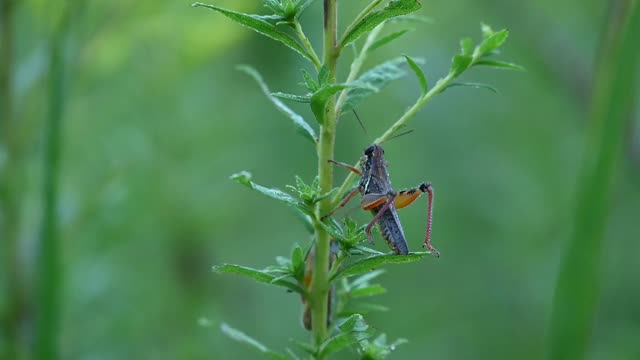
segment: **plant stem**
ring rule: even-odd
[[[590,120],[581,176],[578,181],[578,191],[571,239],[562,261],[555,290],[550,328],[550,346],[547,358],[574,360],[586,358],[592,335],[593,320],[597,309],[601,279],[601,266],[612,191],[617,173],[616,168],[621,159],[622,145],[625,141],[625,132],[631,119],[639,88],[636,83],[640,50],[637,46],[637,35],[640,31],[640,4],[633,0],[624,0],[619,13],[611,12],[604,36],[594,80]]]
[[[350,72],[346,80],[346,84],[351,84],[355,81],[364,62],[367,56],[368,51],[371,46],[375,41],[377,37],[384,27],[384,22],[370,32],[365,43],[357,57],[354,60],[350,68]],[[347,97],[350,88],[346,88],[340,95],[337,101],[336,107],[336,113],[338,116],[338,120]]]
[[[436,95],[443,91],[446,86],[455,78],[450,72],[447,76],[439,80],[434,87],[429,90],[425,95],[421,97],[395,122],[380,136],[374,140],[374,143],[379,144],[393,136],[396,131],[405,126],[408,121],[427,103]],[[356,175],[350,171],[346,178],[333,198],[331,203],[333,207],[338,203],[344,194],[349,190],[349,187]],[[358,168],[360,164],[356,163],[354,166]]]
[[[309,53],[311,55],[313,63],[317,71],[321,70],[322,64],[309,40],[306,36],[302,29],[302,27],[298,19],[295,19],[293,23],[296,33],[298,37]]]
[[[64,101],[64,66],[62,54],[62,42],[64,24],[52,35],[49,63],[49,115],[45,130],[44,182],[43,187],[43,220],[40,246],[38,256],[38,305],[36,335],[36,353],[38,359],[58,359],[58,346],[60,298],[62,284],[57,223],[58,183],[60,166],[61,126]]]
[[[317,222],[315,226],[316,238],[316,253],[310,297],[310,301],[312,309],[312,327],[315,345],[319,346],[327,338],[328,298],[329,285],[330,243],[330,234]],[[318,162],[319,182],[322,194],[328,192],[333,188],[333,168],[328,160],[333,159],[336,127],[335,96],[327,103],[327,114],[320,130],[320,141],[318,145]],[[324,64],[329,74],[330,81],[335,84],[337,56],[336,52],[337,32],[337,7],[336,0],[324,0]],[[332,203],[330,199],[326,198],[319,202],[316,208],[316,214],[317,220],[330,211]]]
[[[25,290],[22,267],[20,263],[19,238],[20,214],[20,186],[21,168],[19,164],[19,133],[14,114],[14,100],[12,88],[14,69],[14,29],[15,1],[11,0],[0,1],[0,139],[0,163],[0,239],[4,248],[0,260],[2,264],[3,282],[6,286],[0,292],[6,294],[5,308],[0,309],[0,334],[6,337],[0,340],[4,346],[0,346],[0,359],[15,359],[25,355],[20,329],[25,318]]]

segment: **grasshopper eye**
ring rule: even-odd
[[[364,153],[366,156],[370,156],[372,155],[374,150],[374,146],[372,145],[370,146],[366,149],[365,149]]]

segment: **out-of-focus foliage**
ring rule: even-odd
[[[308,232],[288,208],[233,183],[228,176],[245,168],[260,176],[260,183],[273,188],[293,183],[295,174],[310,180],[315,172],[315,153],[305,138],[292,135],[291,120],[282,115],[246,75],[233,70],[237,63],[251,64],[265,77],[273,92],[303,93],[298,69],[312,68],[307,61],[220,16],[193,9],[186,1],[83,1],[69,27],[64,49],[67,72],[59,209],[64,275],[60,343],[63,358],[245,359],[257,357],[255,351],[232,342],[217,329],[225,321],[276,349],[297,348],[288,338],[305,338],[299,296],[234,277],[213,276],[210,266],[225,262],[267,266],[276,255],[290,253],[292,244],[308,244]],[[393,268],[378,280],[389,290],[376,299],[391,311],[370,313],[367,325],[384,329],[389,339],[410,338],[389,358],[406,359],[540,359],[543,355],[552,296],[560,257],[567,243],[589,106],[590,82],[606,6],[602,1],[424,1],[421,13],[434,20],[371,52],[368,68],[411,48],[411,55],[426,59],[421,68],[430,80],[446,74],[459,37],[475,33],[480,20],[511,31],[504,58],[521,63],[528,72],[504,73],[480,68],[459,81],[493,84],[500,94],[454,86],[435,99],[410,123],[415,132],[384,144],[392,181],[398,190],[429,179],[436,188],[433,240],[442,254],[440,258]],[[640,291],[636,274],[639,240],[640,186],[636,161],[620,163],[602,258],[604,265],[602,295],[589,347],[588,359],[626,359],[640,357],[639,332]],[[42,131],[47,101],[47,49],[53,13],[46,1],[20,1],[16,9],[14,91],[16,118],[20,120],[24,176],[20,231],[21,262],[29,275],[41,217]],[[421,90],[419,81],[401,78],[356,105],[370,135],[382,132],[410,103],[406,100]],[[353,162],[373,139],[362,131],[354,118],[346,114],[340,123],[336,160]],[[426,203],[420,202],[400,213],[412,251],[418,251],[424,235]],[[321,42],[321,2],[314,2],[303,14],[312,43]],[[220,0],[214,4],[253,13],[264,11],[260,1]],[[344,16],[353,18],[366,1],[343,2]],[[373,353],[390,346],[384,337],[368,339]],[[305,104],[286,103],[299,115],[312,118]],[[345,210],[363,223],[370,215],[357,209]],[[390,23],[383,36],[399,31]],[[340,75],[348,72],[347,64],[341,64]],[[337,182],[347,171],[336,170]],[[379,239],[377,249],[388,250]],[[10,295],[1,293],[0,304]]]

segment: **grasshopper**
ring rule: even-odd
[[[392,189],[387,170],[387,164],[384,158],[384,151],[380,144],[372,144],[364,150],[364,155],[360,158],[361,171],[351,165],[332,160],[328,162],[344,167],[361,177],[358,186],[349,193],[339,205],[323,218],[331,216],[338,210],[346,205],[357,193],[361,193],[362,197],[360,205],[363,210],[371,211],[374,217],[365,230],[368,239],[373,244],[371,230],[374,225],[378,224],[382,236],[394,252],[399,255],[405,255],[409,253],[407,241],[396,210],[408,206],[422,194],[427,192],[428,196],[427,227],[424,246],[435,255],[439,257],[440,253],[431,245],[431,232],[434,190],[430,182],[423,182],[417,187],[397,192]]]

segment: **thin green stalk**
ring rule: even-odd
[[[38,256],[38,314],[36,332],[36,353],[38,359],[58,359],[57,341],[59,332],[61,274],[60,252],[59,245],[57,223],[58,184],[60,165],[60,150],[62,141],[61,126],[64,101],[64,66],[62,56],[62,29],[53,36],[51,47],[49,70],[50,79],[49,98],[49,115],[45,130],[45,146],[43,196],[43,221],[40,246]]]
[[[19,253],[20,195],[19,187],[21,171],[18,160],[19,155],[18,142],[19,134],[14,115],[14,98],[11,84],[14,71],[14,26],[15,2],[11,0],[2,0],[0,4],[0,132],[0,152],[4,157],[0,172],[0,235],[2,246],[2,270],[6,287],[2,290],[6,295],[5,307],[0,310],[0,333],[6,337],[0,340],[4,345],[0,352],[0,358],[7,359],[19,358],[26,348],[22,342],[20,329],[25,317],[25,294],[22,268],[19,261]]]
[[[312,329],[315,343],[318,347],[327,337],[328,299],[329,284],[330,234],[317,222],[315,226],[316,238],[316,252],[313,276],[311,286],[310,301],[312,309]],[[328,192],[333,188],[333,168],[328,160],[333,159],[335,140],[336,127],[335,96],[327,103],[327,112],[324,123],[321,127],[320,136],[320,141],[318,145],[318,162],[319,182],[322,194]],[[329,73],[330,81],[335,84],[337,56],[336,52],[337,34],[337,7],[336,0],[324,0],[324,65]],[[328,197],[319,202],[316,208],[317,220],[330,211],[332,203]]]
[[[434,87],[429,90],[425,95],[421,97],[395,122],[380,136],[374,140],[374,143],[379,144],[393,136],[400,128],[404,127],[411,118],[416,115],[418,111],[436,95],[440,93],[455,77],[451,73],[439,80]],[[331,204],[336,205],[348,190],[356,175],[350,171],[347,177],[342,184],[336,194],[333,198]],[[353,166],[360,167],[357,163]]]
[[[593,90],[591,115],[581,177],[578,182],[577,200],[572,235],[561,265],[555,290],[550,328],[550,346],[547,359],[577,360],[585,358],[591,341],[594,316],[597,310],[601,277],[601,262],[611,198],[617,167],[621,161],[622,146],[638,93],[637,74],[640,57],[640,50],[637,46],[637,36],[640,32],[640,6],[637,0],[626,0],[621,8],[620,14],[611,14],[600,55]]]
[[[322,64],[319,58],[309,40],[306,36],[298,19],[295,19],[293,23],[296,33],[298,37],[309,53],[311,55],[313,63],[317,71],[321,70]]]
[[[373,45],[377,37],[384,27],[384,23],[380,24],[380,25],[370,32],[360,52],[351,65],[349,74],[346,81],[346,84],[352,84],[356,79],[363,64],[366,59],[368,52],[369,48]],[[336,114],[340,114],[346,100],[349,90],[347,87],[340,95],[337,101],[336,108]],[[339,121],[339,115],[338,118]]]

